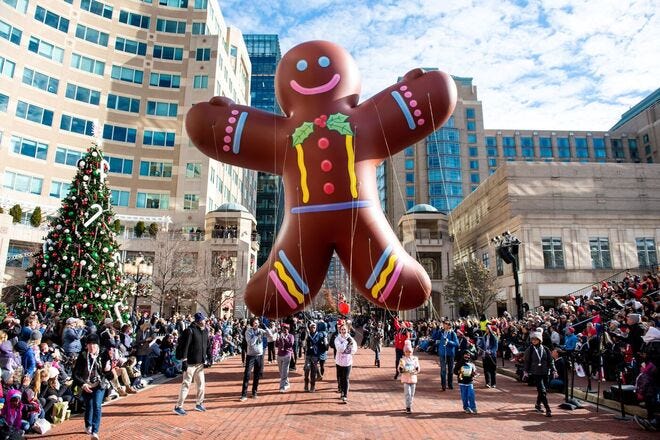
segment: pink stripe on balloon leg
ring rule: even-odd
[[[379,300],[381,303],[385,302],[388,297],[393,289],[394,285],[397,281],[404,265],[404,264],[401,260],[395,268],[392,276],[381,296]]]
[[[269,276],[273,282],[278,292],[292,309],[296,309],[297,305],[293,299],[288,293],[284,286],[276,274],[272,269],[269,273]]]

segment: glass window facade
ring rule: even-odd
[[[33,36],[31,36],[28,45],[28,50],[37,54],[43,57],[61,64],[63,60],[64,50],[62,48]]]
[[[13,153],[41,160],[47,160],[48,144],[43,143],[30,139],[13,135],[11,139],[11,146]]]
[[[146,55],[147,46],[146,43],[141,42],[122,37],[117,36],[115,42],[115,49],[119,51],[144,56]]]
[[[140,161],[140,176],[155,177],[169,178],[172,174],[172,164],[170,163],[151,161]]]
[[[23,119],[33,122],[48,126],[52,126],[53,116],[53,111],[41,107],[36,105],[24,102],[19,100],[17,104],[16,112],[16,116]]]
[[[91,43],[106,47],[108,46],[109,38],[109,34],[90,27],[85,26],[79,23],[76,28],[76,37],[82,39]]]
[[[75,53],[73,53],[71,59],[71,67],[78,69],[85,72],[90,73],[97,75],[102,76],[104,75],[105,63],[99,60],[96,60],[86,56]]]
[[[169,102],[151,101],[147,101],[147,115],[157,116],[172,117],[176,117],[178,112],[178,104],[176,103]]]
[[[544,269],[564,269],[564,260],[562,242],[561,238],[557,237],[547,237],[542,239],[542,245],[544,264]]]
[[[4,174],[3,185],[4,187],[15,191],[29,193],[39,195],[41,194],[43,185],[43,179],[36,177],[13,172],[5,170]]]
[[[589,239],[589,244],[592,262],[592,269],[612,269],[609,241],[608,237],[596,237]]]
[[[552,138],[548,137],[540,137],[539,140],[539,149],[540,157],[543,158],[552,158],[553,156],[552,143]]]
[[[80,134],[88,136],[93,136],[93,127],[94,123],[93,121],[65,114],[62,114],[61,119],[60,125],[60,129],[74,133]]]
[[[31,69],[25,66],[22,80],[24,84],[28,85],[53,94],[57,94],[59,85],[59,81],[58,79],[39,72]]]
[[[143,135],[143,145],[148,146],[174,147],[175,143],[175,133],[157,130],[145,129]]]
[[[120,126],[118,125],[104,124],[103,131],[103,138],[109,140],[120,142],[130,143],[134,144],[136,141],[137,129],[135,128]]]
[[[0,76],[4,76],[9,78],[13,78],[15,70],[15,62],[12,61],[2,56],[0,56]]]
[[[168,46],[160,45],[154,45],[153,52],[153,57],[155,58],[167,60],[174,60],[179,61],[183,59],[183,48],[179,47]]]
[[[77,166],[77,162],[82,158],[82,151],[80,151],[61,146],[58,146],[56,150],[55,161],[57,163],[70,166]]]
[[[604,138],[599,138],[595,137],[591,139],[593,140],[592,141],[594,153],[594,157],[598,159],[605,159],[607,156],[605,142]]]
[[[8,41],[16,45],[20,46],[22,37],[22,30],[21,30],[2,20],[0,20],[0,38],[6,39]]]
[[[144,29],[149,29],[150,25],[150,17],[146,15],[142,15],[128,11],[120,10],[119,18],[119,22],[132,26],[138,27]]]
[[[102,17],[108,19],[112,20],[113,11],[113,7],[109,5],[99,1],[95,0],[81,0],[80,5],[81,9],[85,10]]]
[[[150,86],[169,88],[173,88],[177,89],[180,88],[180,83],[181,79],[180,75],[164,73],[152,72],[150,75]]]
[[[66,182],[62,182],[53,180],[51,183],[51,189],[49,195],[56,198],[61,199],[67,196],[70,189],[70,183]]]
[[[139,113],[140,109],[140,99],[109,93],[107,99],[107,108],[119,111],[134,113]]]
[[[67,98],[94,105],[99,105],[101,92],[100,91],[94,90],[72,83],[68,83],[66,89],[65,95]]]
[[[113,173],[131,175],[133,166],[133,160],[129,159],[107,156],[105,157],[109,164],[109,172]]]
[[[639,266],[644,268],[655,269],[658,265],[657,250],[654,238],[648,237],[644,237],[640,238],[636,238],[636,244]]]
[[[118,206],[127,207],[129,206],[130,192],[128,191],[118,190],[112,189],[111,192],[110,201],[112,206]]]
[[[143,71],[141,70],[131,68],[117,65],[113,65],[111,72],[111,78],[115,80],[122,81],[130,83],[138,84],[142,84],[144,75]]]
[[[169,208],[169,194],[147,193],[141,192],[137,192],[136,208],[140,208],[153,209],[158,209],[165,210]]]

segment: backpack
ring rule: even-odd
[[[177,342],[177,345],[175,351],[175,355],[176,359],[181,360],[187,358],[187,353],[184,354],[189,336],[190,329],[186,329],[181,335]]]

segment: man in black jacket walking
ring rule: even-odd
[[[205,387],[204,367],[208,348],[209,335],[208,330],[205,325],[206,321],[205,315],[201,312],[197,312],[194,317],[194,324],[188,327],[181,336],[182,340],[179,342],[184,344],[182,352],[184,357],[182,360],[183,380],[179,396],[174,411],[180,415],[186,415],[183,405],[189,391],[193,379],[197,386],[197,396],[195,410],[201,412],[207,411],[203,404],[204,399]]]

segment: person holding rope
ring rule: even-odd
[[[442,329],[436,329],[434,333],[433,338],[435,341],[439,358],[442,391],[445,391],[447,387],[451,390],[453,389],[452,376],[453,378],[453,369],[456,349],[458,346],[458,339],[456,334],[453,330],[451,324],[448,320],[444,320]]]
[[[496,371],[497,367],[496,364],[498,345],[498,339],[494,333],[494,327],[489,323],[486,327],[485,335],[478,341],[478,347],[481,351],[483,355],[483,365],[486,387],[491,388],[496,388]]]
[[[535,384],[537,388],[537,398],[535,406],[536,412],[542,413],[541,403],[545,408],[545,413],[546,417],[552,417],[551,410],[547,398],[547,391],[550,373],[554,378],[558,378],[558,374],[552,357],[549,349],[541,344],[543,335],[539,332],[535,331],[530,334],[531,344],[524,353],[524,375],[523,380],[529,377],[531,382]]]
[[[400,374],[398,368],[399,363],[404,354],[403,350],[404,346],[406,340],[410,339],[412,333],[412,329],[407,325],[409,324],[405,322],[402,324],[399,320],[398,316],[394,316],[394,327],[396,332],[394,340],[395,352],[395,374],[393,379],[397,380]]]

